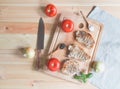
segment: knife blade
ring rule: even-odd
[[[40,18],[39,23],[37,36],[37,50],[40,50],[44,48],[44,23],[42,18]]]
[[[41,68],[40,67],[41,59],[40,57],[43,52],[42,53],[44,46],[44,29],[45,29],[43,20],[44,19],[40,18],[38,27],[37,40],[37,58],[36,56],[37,60],[36,63],[37,61],[37,69]]]

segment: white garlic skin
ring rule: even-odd
[[[35,50],[33,48],[29,47],[25,48],[24,47],[24,51],[23,56],[29,58],[34,58],[35,54]]]

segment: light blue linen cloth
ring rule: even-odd
[[[100,61],[104,62],[105,66],[105,71],[102,73],[95,73],[91,79],[90,80],[91,83],[100,89],[120,89],[120,20],[114,17],[108,13],[103,10],[102,11],[99,7],[95,7],[95,9],[89,14],[88,18],[91,18],[96,20],[102,23],[103,23],[104,27],[104,29],[102,37],[99,48],[97,53],[96,60],[100,60]]]

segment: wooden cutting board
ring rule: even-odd
[[[81,62],[81,64],[83,67],[84,72],[87,73],[88,73],[90,68],[90,64],[95,58],[96,53],[97,51],[98,45],[100,41],[101,36],[103,28],[103,25],[100,23],[96,21],[91,19],[87,19],[88,23],[93,26],[95,30],[93,32],[89,31],[86,27],[86,22],[82,15],[80,13],[79,15],[68,13],[62,13],[64,14],[60,14],[62,15],[60,16],[58,25],[54,33],[53,40],[52,40],[50,48],[48,54],[49,54],[48,59],[52,57],[57,58],[62,62],[62,61],[66,60],[66,52],[64,50],[58,49],[59,44],[61,43],[65,43],[67,46],[71,44],[76,44],[83,49],[85,53],[87,53],[90,57],[89,61],[85,62]],[[77,30],[85,31],[86,31],[86,32],[91,34],[95,42],[94,46],[91,48],[87,48],[79,43],[75,40],[74,36],[73,36],[75,31],[79,31]],[[79,81],[76,80],[72,78],[74,77],[72,77],[62,73],[61,71],[53,72],[52,72],[48,69],[46,65],[45,66],[43,71],[46,73],[59,78],[67,80],[72,82],[79,83],[81,82]],[[61,28],[61,26],[60,26],[62,21],[66,19],[69,19],[73,21],[74,23],[74,29],[73,31],[68,33],[64,32]],[[81,22],[83,25],[83,27],[80,27]]]

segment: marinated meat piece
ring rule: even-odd
[[[66,74],[71,75],[73,75],[79,72],[80,71],[79,66],[80,66],[79,61],[73,59],[69,59],[65,61],[62,67],[61,71]]]
[[[80,43],[84,45],[85,47],[89,48],[93,47],[94,43],[95,43],[93,37],[91,36],[92,35],[84,31],[76,31],[75,35],[75,39]]]
[[[69,58],[78,59],[80,61],[85,61],[90,59],[90,57],[86,52],[85,54],[84,50],[76,45],[69,45],[68,47],[69,53],[68,51],[68,56]]]

